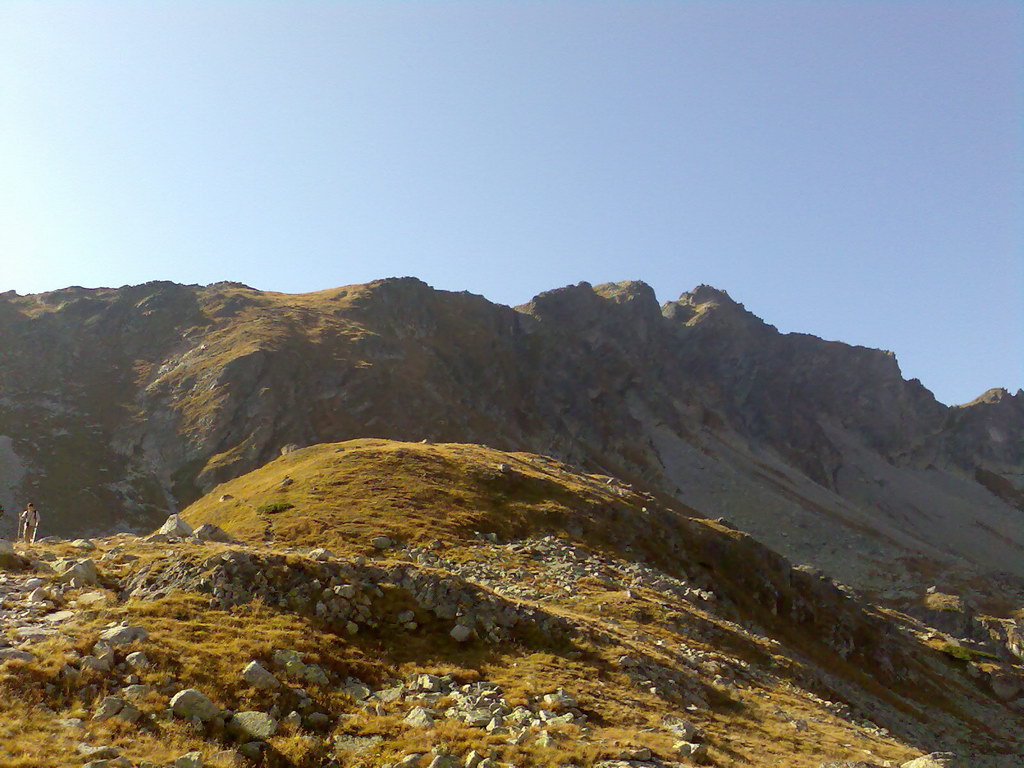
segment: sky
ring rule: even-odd
[[[644,280],[667,302],[700,284],[716,285],[783,332],[795,331],[895,351],[905,376],[918,378],[946,404],[966,402],[990,387],[1024,387],[1024,6],[1015,2],[840,2],[559,2],[0,2],[0,292],[36,293],[68,286],[120,286],[158,279],[203,284],[231,279],[265,290],[300,292],[412,274],[443,290],[471,290],[503,304],[521,304],[539,292],[582,281]]]

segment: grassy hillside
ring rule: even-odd
[[[339,551],[369,548],[372,536],[386,535],[408,544],[423,544],[436,539],[455,540],[473,538],[476,533],[494,533],[503,539],[568,530],[604,546],[622,546],[620,519],[643,520],[645,504],[654,509],[653,499],[608,476],[579,474],[561,462],[534,454],[502,452],[482,445],[405,443],[381,440],[357,440],[316,446],[290,452],[257,471],[220,485],[184,511],[183,516],[194,525],[211,521],[242,540],[257,541],[268,537],[297,546],[324,547]],[[645,543],[656,551],[660,541],[655,537]]]
[[[50,541],[19,549],[0,579],[0,615],[9,649],[0,648],[0,748],[5,768],[79,768],[88,749],[108,747],[120,756],[104,768],[166,766],[193,750],[206,766],[420,768],[556,766],[658,768],[693,765],[816,768],[833,759],[896,766],[922,752],[952,749],[977,767],[1008,768],[1023,748],[1021,716],[986,688],[989,678],[1011,686],[1022,670],[988,653],[950,653],[950,639],[893,612],[882,614],[822,577],[798,568],[725,523],[697,520],[610,477],[582,474],[551,458],[472,445],[358,440],[291,451],[254,472],[223,484],[184,512],[190,524],[215,523],[238,540],[228,543],[123,534],[91,543]],[[208,716],[191,720],[171,704],[192,687],[210,700]],[[59,574],[86,556],[97,566],[97,576],[71,583]],[[253,661],[275,676],[275,687],[260,687],[242,672]],[[241,728],[253,717],[269,728],[259,735]],[[145,632],[107,641],[123,625]]]

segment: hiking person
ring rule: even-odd
[[[34,543],[39,521],[39,513],[33,503],[29,502],[19,518],[19,534],[18,538],[30,543]]]

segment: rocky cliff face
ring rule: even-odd
[[[652,290],[642,283],[581,284],[545,293],[515,310],[469,294],[440,292],[410,277],[297,296],[263,293],[233,283],[201,287],[156,283],[114,290],[73,288],[36,296],[0,294],[0,501],[10,508],[31,498],[44,509],[44,530],[69,534],[144,527],[213,485],[264,464],[289,444],[303,445],[361,437],[475,442],[554,455],[592,471],[614,474],[712,517],[723,515],[796,561],[811,563],[850,583],[898,592],[953,569],[961,580],[1000,571],[1023,577],[1024,396],[995,390],[964,406],[945,408],[917,380],[905,381],[892,354],[778,331],[717,290],[704,285],[659,308]]]

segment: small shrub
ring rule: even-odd
[[[255,511],[260,514],[277,514],[292,509],[294,505],[288,502],[272,502],[255,507]]]
[[[965,647],[950,643],[945,643],[939,649],[944,653],[956,659],[964,661],[974,661],[981,659],[998,660],[996,655],[988,652]]]

